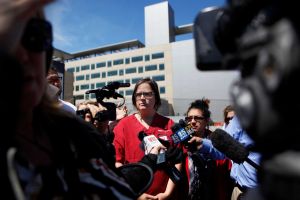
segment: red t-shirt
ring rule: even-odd
[[[115,147],[116,153],[116,161],[124,164],[138,162],[145,155],[142,146],[142,142],[139,140],[138,135],[140,131],[144,131],[148,135],[154,134],[157,138],[161,135],[165,135],[169,137],[172,133],[170,130],[172,125],[174,124],[173,120],[165,117],[155,113],[151,126],[147,129],[140,123],[134,115],[131,115],[124,118],[118,123],[114,129],[114,133],[115,135],[113,143]],[[152,184],[146,193],[154,195],[165,192],[166,187],[169,179],[168,175],[162,170],[157,170],[154,174],[153,182]]]

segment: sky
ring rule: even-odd
[[[54,39],[54,47],[69,53],[73,53],[103,46],[135,39],[137,39],[144,43],[144,7],[150,5],[161,2],[163,0],[57,0],[56,2],[46,7],[46,16],[53,25]],[[174,11],[175,23],[176,26],[193,23],[194,19],[199,11],[206,7],[215,6],[222,6],[226,0],[169,0],[168,2]],[[183,37],[192,37],[191,34]]]

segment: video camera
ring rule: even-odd
[[[298,143],[291,142],[283,144],[281,138],[283,132],[294,138],[300,136],[294,134],[295,131],[299,132],[298,126],[292,126],[298,122],[297,118],[287,117],[300,112],[299,97],[296,97],[292,91],[296,91],[296,85],[299,85],[300,67],[300,50],[298,12],[297,7],[294,2],[281,0],[269,1],[245,0],[229,0],[226,6],[220,8],[214,7],[204,9],[197,16],[194,23],[194,33],[196,52],[196,58],[197,68],[202,71],[215,70],[240,70],[242,79],[233,84],[231,91],[231,98],[238,117],[243,127],[255,141],[257,146],[258,150],[272,154],[276,151],[282,151],[288,149],[300,149]],[[266,143],[273,148],[265,148]]]
[[[99,89],[90,90],[86,91],[86,94],[89,94],[94,93],[96,97],[97,102],[99,103],[107,109],[100,112],[96,113],[96,117],[95,115],[94,120],[98,120],[100,122],[108,120],[112,121],[116,120],[116,109],[117,107],[115,103],[111,102],[104,102],[104,99],[108,99],[112,98],[114,99],[121,98],[124,100],[123,101],[118,107],[124,106],[125,100],[124,96],[115,91],[121,87],[130,87],[130,83],[110,82],[109,84]]]
[[[300,147],[299,143],[300,135],[298,117],[294,117],[300,112],[300,98],[295,93],[299,84],[300,70],[300,23],[299,18],[300,13],[295,1],[283,0],[229,0],[224,7],[218,8],[214,7],[201,10],[194,22],[194,35],[196,51],[196,58],[197,68],[202,71],[217,70],[241,70],[241,79],[232,85],[230,94],[236,113],[242,126],[253,139],[257,150],[262,153],[262,159],[263,171],[259,176],[261,186],[257,196],[248,199],[299,199],[298,191],[300,176],[300,167],[295,163],[299,158]],[[284,143],[283,138],[288,138]]]

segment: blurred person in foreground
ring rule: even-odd
[[[119,167],[125,164],[135,162],[141,159],[145,154],[145,150],[141,148],[142,141],[138,138],[141,131],[148,135],[153,135],[158,138],[163,137],[165,139],[170,137],[171,133],[170,129],[174,122],[172,120],[157,113],[158,108],[161,104],[161,101],[157,83],[153,80],[149,78],[138,80],[134,88],[132,96],[132,101],[137,110],[137,112],[124,118],[118,122],[114,129],[115,138],[113,142],[116,150],[116,167]],[[161,200],[166,199],[173,199],[177,197],[172,196],[175,192],[175,185],[164,170],[165,169],[158,169],[155,173],[153,182],[149,189],[137,199],[143,200],[144,199],[157,199]],[[180,163],[176,166],[180,169]]]
[[[18,78],[12,85],[15,89],[16,105],[13,106],[14,118],[10,123],[15,125],[10,127],[10,131],[5,133],[1,142],[0,150],[1,156],[1,175],[0,180],[2,188],[2,195],[9,199],[111,199],[135,199],[139,195],[138,191],[133,189],[125,180],[129,180],[127,174],[123,177],[119,171],[115,169],[114,163],[110,165],[108,161],[113,157],[105,147],[105,143],[97,134],[95,128],[76,116],[62,111],[56,101],[52,101],[47,94],[47,87],[46,74],[51,62],[52,46],[52,31],[50,23],[45,20],[42,8],[52,0],[45,0],[0,0],[0,60],[1,67],[14,66]],[[150,156],[157,154],[162,146],[160,146],[152,151],[148,157],[143,157],[151,164]],[[148,169],[146,165],[141,164],[138,169]],[[1,128],[9,125],[2,121]],[[138,181],[132,175],[130,180]],[[134,173],[142,173],[138,170]]]

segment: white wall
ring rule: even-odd
[[[172,51],[173,79],[173,90],[174,106],[175,114],[184,115],[189,105],[193,100],[198,99],[205,97],[211,100],[210,107],[212,114],[212,119],[216,121],[222,120],[222,113],[223,109],[226,105],[230,103],[229,90],[231,85],[234,80],[238,78],[239,74],[237,71],[229,71],[231,72],[220,71],[206,72],[200,71],[196,68],[195,59],[195,54],[194,39],[182,41],[172,43]]]

